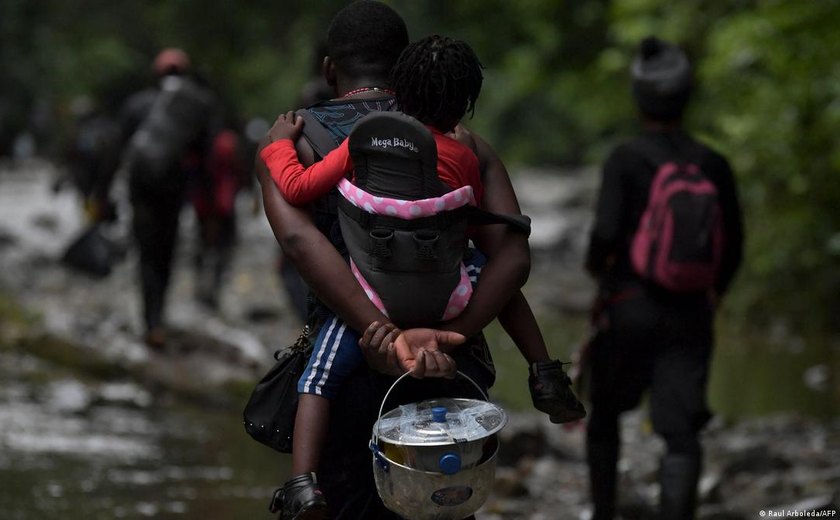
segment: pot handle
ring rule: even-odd
[[[406,372],[396,379],[385,395],[381,404],[377,418],[377,420],[382,417],[383,410],[388,398],[395,387],[404,379],[410,375],[410,373]],[[471,378],[461,371],[457,371],[455,376],[461,376],[473,385],[478,391],[485,401],[489,401],[489,397],[485,391]],[[374,441],[378,441],[378,437],[374,431],[373,437]]]

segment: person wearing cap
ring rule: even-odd
[[[685,54],[676,46],[652,36],[643,40],[631,66],[632,92],[641,120],[641,134],[614,149],[604,164],[595,217],[585,262],[586,269],[599,283],[599,296],[596,303],[598,332],[589,352],[591,410],[587,433],[587,459],[590,473],[591,497],[594,507],[593,520],[612,519],[616,513],[617,464],[619,457],[621,414],[638,406],[644,392],[648,391],[653,430],[665,440],[665,453],[660,460],[659,475],[660,489],[659,518],[666,520],[693,519],[703,453],[698,434],[711,417],[706,398],[709,365],[713,344],[713,320],[715,306],[727,290],[739,266],[742,252],[741,212],[734,178],[726,158],[696,140],[682,126],[682,116],[694,88],[691,65]],[[650,187],[659,164],[649,154],[651,148],[673,157],[690,156],[716,188],[722,218],[724,240],[720,264],[711,290],[695,292],[675,292],[643,280],[631,264],[631,242],[648,203]]]
[[[152,64],[156,84],[133,94],[125,101],[120,113],[121,136],[125,151],[122,166],[127,170],[132,210],[132,230],[139,253],[139,274],[145,332],[144,341],[152,348],[162,348],[165,342],[164,305],[170,278],[177,238],[180,213],[185,200],[189,178],[198,174],[207,155],[219,121],[216,99],[210,90],[192,75],[189,55],[181,49],[167,48],[158,53]],[[135,153],[141,140],[154,146],[175,147],[166,163],[152,168]],[[161,109],[159,100],[164,92],[185,92],[191,102],[185,103],[183,97],[176,99],[182,113],[185,105],[194,107],[187,123],[184,116],[170,120],[165,109]],[[148,124],[153,119],[157,120],[155,124]]]

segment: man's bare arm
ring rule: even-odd
[[[375,320],[384,323],[389,321],[372,303],[354,277],[347,264],[335,248],[314,224],[308,211],[291,205],[285,200],[272,179],[265,165],[257,153],[255,168],[262,192],[265,213],[276,238],[288,260],[296,267],[307,284],[324,303],[354,330],[363,331]],[[311,148],[299,155],[302,163],[313,162]],[[259,150],[267,145],[267,139],[260,143]]]
[[[524,234],[505,225],[477,226],[476,246],[488,257],[488,263],[483,269],[468,306],[459,316],[444,325],[445,329],[461,333],[468,337],[478,333],[488,324],[494,320],[508,302],[526,282],[530,271],[530,251],[527,238]],[[519,205],[505,166],[489,145],[483,139],[473,134],[481,167],[484,190],[483,209],[502,214],[521,214]]]

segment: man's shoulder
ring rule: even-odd
[[[699,140],[694,140],[698,145],[705,153],[710,159],[718,163],[723,162],[728,162],[726,156],[713,146],[703,141]]]
[[[363,116],[373,112],[390,111],[396,107],[396,99],[392,96],[385,96],[380,98],[370,98],[346,99],[340,98],[321,101],[303,108],[311,113],[326,125],[343,124],[349,121],[353,123]]]
[[[644,156],[644,152],[646,145],[644,136],[633,136],[620,141],[614,146],[610,150],[605,161],[609,164],[617,164],[626,165],[631,164],[635,161],[641,160]]]
[[[698,156],[702,158],[700,166],[705,170],[711,170],[717,172],[724,170],[729,170],[729,163],[727,158],[706,140],[687,133],[687,138],[695,149]]]

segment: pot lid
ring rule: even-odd
[[[428,400],[401,406],[381,416],[374,426],[374,433],[382,440],[395,444],[417,446],[435,446],[483,439],[499,431],[507,423],[507,415],[503,409],[493,403],[478,400],[459,398],[443,398]]]

